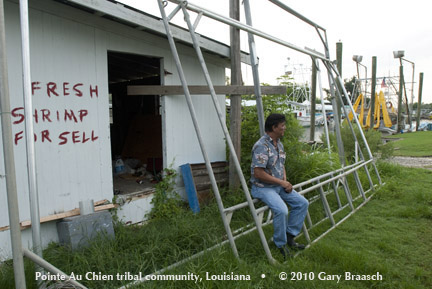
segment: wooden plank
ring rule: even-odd
[[[192,168],[193,172],[193,176],[195,177],[204,175],[207,176],[208,174],[208,172],[206,168]],[[214,174],[227,173],[228,171],[228,170],[227,166],[223,167],[213,167],[212,165],[213,172]]]
[[[184,91],[182,86],[166,86],[140,85],[132,86],[132,85],[127,87],[127,94],[131,96],[134,95],[184,95]],[[214,86],[216,94],[220,94],[229,95],[233,94],[246,95],[254,95],[254,86],[230,85],[232,86]],[[262,94],[286,94],[286,86],[262,86],[261,88]],[[206,86],[200,86],[189,86],[189,90],[190,94],[210,94],[210,89]]]
[[[203,181],[196,184],[196,189],[198,193],[203,190],[207,190],[212,188],[212,185],[210,181]],[[228,184],[228,177],[223,177],[225,178],[219,178],[221,179],[217,180],[218,185],[221,186]]]
[[[195,177],[194,178],[196,184],[200,183],[209,182],[210,182],[208,175],[204,175]],[[215,173],[215,178],[218,183],[224,179],[226,179],[228,175],[228,172],[224,172],[226,173],[216,174]]]
[[[208,178],[208,173],[205,163],[200,163],[202,164],[191,164],[192,176],[193,174],[194,179],[201,176],[204,176]],[[211,163],[214,175],[225,174],[225,176],[228,172],[228,163],[224,161],[222,162],[215,162]]]
[[[77,215],[79,215],[80,211],[81,210],[77,208],[66,212],[52,215],[46,216],[40,218],[40,223],[43,223],[60,219]],[[20,223],[21,224],[21,228],[23,229],[31,226],[31,221],[29,220],[27,220]]]
[[[211,164],[212,168],[218,168],[222,167],[226,168],[228,164],[226,161],[220,161],[218,162],[212,162]],[[193,170],[206,169],[206,164],[204,163],[196,163],[194,164],[190,164],[190,165]]]
[[[96,206],[95,208],[95,212],[97,212],[105,210],[112,209],[118,207],[118,205],[116,204],[105,204],[107,205]]]
[[[207,204],[212,197],[211,191],[212,185],[207,172],[206,165],[203,163],[199,163],[197,164],[190,164],[190,167],[193,181],[192,182],[194,189],[194,193],[196,193],[198,200],[200,204]],[[219,186],[228,184],[228,163],[225,161],[211,163],[215,178],[218,185]]]
[[[99,206],[110,202],[106,199],[105,199],[103,200],[102,200],[94,202],[94,206]]]
[[[229,115],[230,119],[230,135],[234,151],[240,163],[241,160],[241,137],[242,99],[241,95],[245,93],[230,93],[230,111]],[[240,29],[231,26],[230,29],[231,69],[231,85],[242,85],[242,75],[240,59]],[[235,161],[233,156],[230,153],[229,158],[229,185],[231,189],[237,189],[240,185],[240,180],[236,171]],[[229,17],[235,20],[240,20],[240,0],[229,0]]]
[[[68,217],[76,216],[80,214],[80,210],[79,208],[75,208],[75,209],[65,212],[52,215],[46,216],[40,218],[40,223],[43,223],[56,220],[62,219]],[[95,212],[111,209],[116,207],[116,205],[114,204],[107,204],[105,205],[95,205]],[[31,227],[31,222],[30,220],[26,220],[20,223],[21,227],[21,230],[24,229]],[[3,226],[5,227],[0,227],[0,232],[2,231],[9,230],[9,226]],[[100,200],[102,201],[98,201],[94,204],[102,204],[108,201],[106,200]]]

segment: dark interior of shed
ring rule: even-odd
[[[108,56],[108,68],[110,103],[110,123],[111,145],[111,155],[113,163],[114,194],[122,194],[151,192],[158,179],[163,166],[162,143],[162,123],[160,111],[160,95],[127,96],[127,85],[161,85],[161,59],[140,55],[109,51]]]

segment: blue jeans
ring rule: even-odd
[[[253,197],[261,200],[273,211],[273,220],[274,234],[273,236],[274,242],[277,247],[281,247],[287,243],[287,233],[293,236],[297,236],[300,232],[307,213],[309,204],[308,200],[294,190],[290,193],[287,193],[281,186],[273,187],[267,187],[263,188],[252,185],[251,193]],[[290,207],[290,212],[288,215],[288,210],[287,203]]]

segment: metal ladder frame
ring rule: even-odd
[[[229,241],[234,255],[238,258],[238,252],[236,247],[231,229],[229,225],[231,219],[232,213],[224,208],[223,204],[212,168],[211,163],[208,157],[202,138],[188,86],[179,57],[177,50],[169,25],[168,18],[165,12],[164,5],[162,0],[158,0],[159,6],[171,49],[185,94],[187,102],[202,153],[206,164],[213,190]],[[211,97],[227,142],[229,147],[232,158],[235,163],[236,171],[238,175],[255,223],[259,223],[258,215],[256,211],[245,179],[241,169],[240,163],[238,159],[227,127],[221,109],[206,65],[198,42],[195,33],[195,28],[190,19],[189,14],[186,8],[187,2],[184,1],[179,4],[183,12],[193,41],[194,47],[198,57],[207,83],[210,90]],[[267,256],[270,263],[276,262],[272,256],[265,236],[261,226],[257,225],[261,241]],[[173,11],[176,13],[179,9],[177,8]],[[173,14],[169,16],[171,18],[176,14]]]
[[[188,1],[168,0],[178,5],[169,16],[166,15],[165,7],[168,1],[162,0],[157,0],[169,43],[181,81],[194,126],[209,175],[213,190],[232,251],[238,259],[239,255],[234,240],[241,235],[257,230],[262,244],[270,263],[277,263],[272,256],[265,236],[262,227],[271,223],[271,212],[267,215],[267,219],[263,224],[264,214],[268,209],[267,205],[257,209],[254,204],[258,201],[252,199],[231,140],[225,121],[219,105],[195,31],[203,15],[231,26],[233,26],[248,32],[252,68],[254,72],[254,82],[260,126],[263,126],[263,113],[259,83],[258,65],[256,61],[256,53],[253,35],[259,36],[300,52],[310,55],[318,68],[318,60],[322,61],[327,70],[332,96],[333,107],[336,107],[336,96],[341,100],[345,96],[352,112],[353,107],[343,86],[343,82],[335,67],[330,60],[326,36],[323,37],[318,29],[325,30],[311,21],[297,13],[285,5],[275,0],[268,0],[315,27],[325,47],[326,56],[311,50],[300,48],[292,44],[257,30],[251,26],[251,21],[249,1],[244,0],[246,16],[248,25],[212,12],[187,2]],[[188,86],[170,28],[169,21],[182,9],[192,39],[194,48],[200,62],[213,102],[216,111],[230,150],[247,201],[228,208],[224,207],[213,172],[210,161],[206,153]],[[302,232],[310,245],[315,242],[337,226],[353,213],[370,200],[365,194],[375,189],[367,168],[368,163],[373,165],[380,184],[382,183],[371,152],[362,130],[361,135],[368,152],[370,160],[366,161],[360,149],[360,156],[362,160],[351,165],[345,166],[343,144],[340,133],[340,124],[335,125],[340,158],[343,165],[341,169],[322,175],[302,183],[292,186],[302,195],[315,190],[319,190],[319,196],[309,201],[312,203],[321,198],[326,217],[313,225],[309,212],[307,216],[308,228],[305,223]],[[230,222],[234,212],[245,207],[249,207],[255,224],[250,224],[233,232],[230,227]],[[309,230],[327,220],[331,221],[331,228],[314,240],[310,238]],[[332,192],[325,192],[323,186],[332,183],[338,206],[338,210],[332,212],[326,196]],[[365,192],[360,182],[357,172],[361,168],[365,168],[371,187]],[[353,174],[359,194],[356,198],[352,197],[346,178],[349,174]],[[333,216],[347,207],[348,205],[352,213],[336,223]],[[348,203],[342,206],[338,193],[338,184],[342,185]],[[192,25],[188,10],[198,13],[197,20]],[[355,209],[353,202],[360,198],[364,198],[362,204]],[[359,145],[350,122],[350,128],[356,142],[356,150]],[[322,90],[320,75],[320,69],[318,73],[321,94]],[[328,145],[329,145],[327,124],[325,124]],[[339,92],[337,84],[343,88],[343,93]],[[313,185],[305,189],[301,187],[312,184]],[[354,117],[359,128],[358,118]],[[323,97],[321,99],[323,105]]]

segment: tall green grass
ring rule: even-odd
[[[362,131],[366,139],[372,154],[375,158],[378,157],[381,159],[386,159],[390,158],[393,154],[393,143],[391,142],[384,144],[382,140],[382,136],[381,132],[372,129],[368,130],[362,129]],[[344,146],[344,152],[347,163],[354,163],[355,157],[355,140],[352,135],[351,128],[345,120],[341,126],[341,136]],[[361,152],[365,159],[369,159],[369,155],[360,132],[360,130],[357,126],[353,126],[354,133],[359,144],[362,149]],[[334,152],[338,152],[338,146],[335,133],[330,133],[329,137],[332,149]],[[325,135],[321,136],[323,143],[325,143]]]
[[[293,259],[284,262],[275,246],[270,244],[271,252],[280,264],[273,266],[268,262],[256,231],[240,238],[236,242],[240,259],[234,257],[229,245],[220,247],[163,274],[197,274],[204,279],[197,283],[193,281],[150,281],[139,284],[134,288],[278,288],[282,287],[297,288],[432,288],[432,181],[432,171],[406,168],[386,163],[379,163],[379,170],[385,184],[378,189],[371,201],[346,221],[319,241]],[[186,211],[176,218],[160,219],[143,226],[124,226],[120,223],[115,226],[116,240],[107,240],[102,237],[94,242],[86,249],[74,252],[67,248],[52,244],[43,254],[47,260],[67,273],[84,274],[88,272],[99,272],[113,275],[126,272],[133,274],[148,274],[181,260],[226,239],[220,216],[216,205],[213,203],[196,216]],[[363,275],[371,275],[379,272],[383,277],[383,281],[345,281],[319,280],[318,276],[322,271],[326,274],[342,275],[346,272]],[[0,266],[0,288],[14,288],[12,266],[9,261]],[[205,280],[206,273],[220,275],[233,273],[250,275],[250,281],[217,281]],[[113,281],[85,281],[81,282],[90,288],[117,288],[129,282]],[[233,216],[233,228],[251,222],[246,209]],[[26,271],[28,288],[36,288],[31,262],[26,261]],[[292,272],[306,273],[308,277],[314,275],[314,280],[290,280]],[[240,202],[238,194],[227,194],[224,198],[226,206]],[[272,234],[272,226],[267,226],[264,230],[268,239]],[[280,280],[279,276],[281,272],[287,272],[288,280]]]
[[[395,135],[388,137],[394,139],[400,139],[393,142],[395,148],[394,155],[401,156],[415,156],[417,157],[432,156],[432,131],[419,131],[421,132],[408,133]]]

